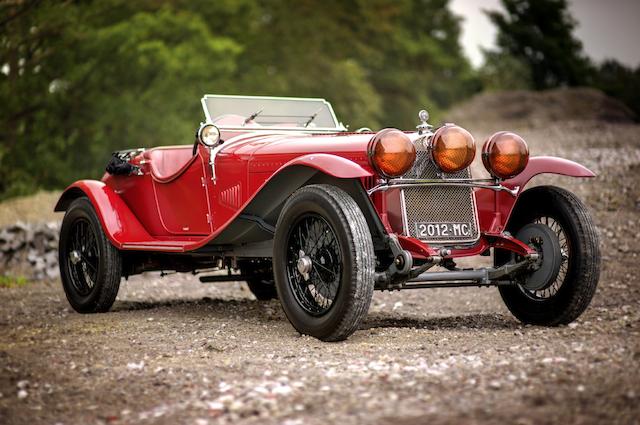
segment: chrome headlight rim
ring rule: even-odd
[[[199,142],[208,147],[212,147],[216,146],[219,142],[221,138],[220,131],[218,127],[211,123],[202,123],[197,132],[197,138]]]

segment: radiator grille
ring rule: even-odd
[[[416,237],[430,243],[438,245],[449,244],[464,244],[476,241],[479,235],[475,200],[472,188],[459,186],[429,186],[425,187],[404,189],[402,193],[405,233],[409,236]],[[423,143],[419,139],[416,143],[417,155],[414,167],[403,178],[446,179],[455,179],[470,178],[470,170],[466,169],[453,174],[438,175],[439,171]],[[434,236],[427,239],[418,237],[415,223],[468,223],[471,227],[471,236]]]

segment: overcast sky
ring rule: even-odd
[[[575,35],[583,42],[585,53],[597,62],[607,58],[614,58],[623,63],[633,67],[640,66],[640,0],[569,0],[571,13],[578,23]],[[496,30],[481,10],[485,9],[500,9],[500,0],[451,0],[451,7],[454,12],[464,18],[463,25],[462,45],[474,65],[479,65],[482,61],[480,47],[490,47],[494,45]]]

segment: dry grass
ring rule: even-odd
[[[538,92],[524,91],[489,92],[482,93],[456,106],[451,110],[444,114],[446,121],[455,122],[465,126],[490,128],[496,124],[501,124],[507,127],[542,127],[553,122],[559,123],[571,121],[610,123],[633,123],[636,117],[630,109],[620,102],[595,89],[583,88],[564,88]]]
[[[33,195],[11,199],[0,204],[0,227],[11,225],[19,221],[26,222],[37,223],[61,220],[61,214],[52,212],[61,192],[55,191],[52,192],[39,192]]]

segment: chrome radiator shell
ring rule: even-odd
[[[400,195],[404,231],[405,235],[420,239],[432,245],[466,245],[476,242],[480,236],[477,207],[473,188],[462,186],[428,186],[402,189]],[[427,144],[428,137],[418,139],[415,143],[417,156],[413,168],[402,177],[408,179],[468,179],[472,177],[468,168],[453,174],[445,174],[441,172],[433,161]],[[436,236],[426,239],[417,237],[416,223],[468,223],[472,226],[471,236]]]

